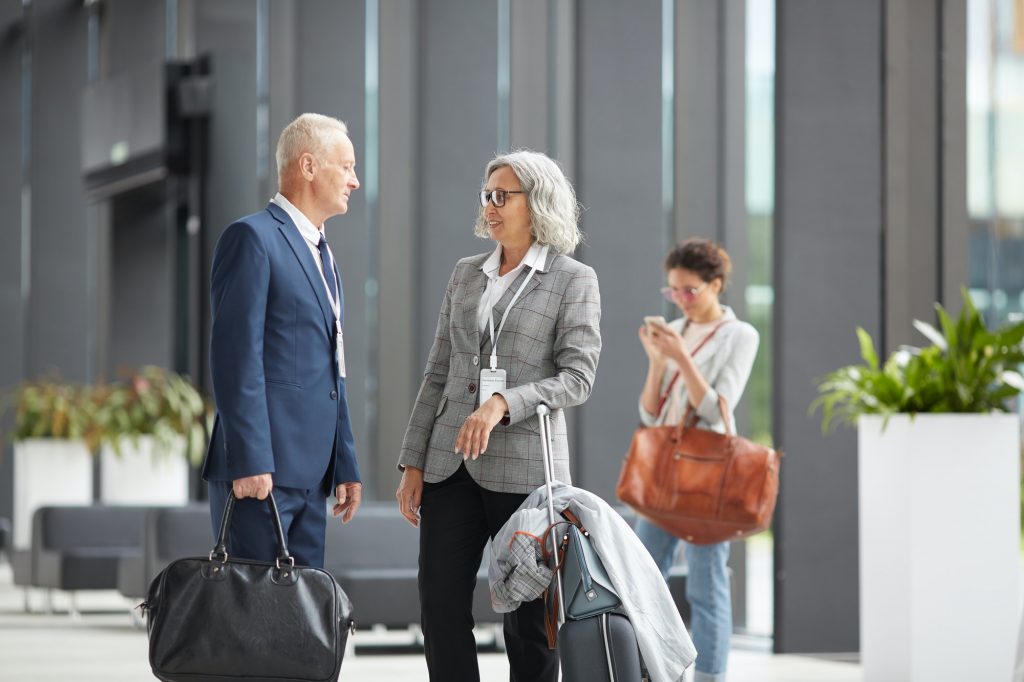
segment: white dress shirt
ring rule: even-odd
[[[502,276],[498,274],[501,262],[502,248],[500,243],[482,265],[481,269],[488,280],[480,301],[478,311],[478,324],[481,335],[485,334],[488,330],[491,311],[520,273],[524,267],[530,267],[543,272],[549,249],[549,245],[541,245],[535,240],[518,266]],[[495,320],[495,330],[501,320]]]
[[[318,246],[322,232],[320,228],[314,226],[310,220],[282,194],[279,192],[270,200],[283,209],[290,217],[306,243],[320,272],[324,287],[337,319],[340,313],[338,302],[334,300],[326,280],[324,269]],[[332,267],[334,264],[334,256],[328,244],[327,248]]]

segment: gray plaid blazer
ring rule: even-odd
[[[475,482],[492,491],[527,494],[544,483],[537,405],[543,401],[552,409],[552,451],[556,479],[570,483],[564,408],[585,402],[592,389],[601,349],[599,288],[595,270],[569,257],[550,250],[543,269],[535,273],[507,317],[498,350],[498,367],[506,370],[507,388],[502,394],[509,406],[509,425],[495,425],[486,452],[477,459],[464,462]],[[478,307],[487,279],[481,268],[491,252],[459,260],[448,284],[423,379],[406,431],[399,460],[399,469],[408,466],[423,469],[425,482],[441,482],[454,473],[463,462],[463,457],[454,452],[456,437],[465,419],[478,407],[479,369],[488,366],[491,349],[490,333],[479,334]],[[526,267],[494,306],[494,319],[499,319],[530,270]]]

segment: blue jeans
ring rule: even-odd
[[[691,635],[698,653],[696,671],[705,675],[724,675],[727,665],[732,627],[731,591],[727,566],[729,543],[706,545],[688,544],[640,517],[635,525],[635,532],[648,550],[666,579],[680,544],[684,544],[688,569],[686,588],[686,597],[691,609]]]

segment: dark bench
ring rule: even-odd
[[[418,567],[419,531],[401,516],[395,503],[367,503],[362,506],[352,522],[342,525],[337,519],[329,518],[325,562],[325,568],[334,575],[352,601],[355,619],[359,627],[378,625],[390,628],[406,628],[420,623],[420,613],[417,581]],[[474,592],[474,617],[477,623],[502,623],[502,615],[494,612],[490,604],[490,595],[486,572],[487,560],[485,555]]]
[[[72,614],[78,613],[74,604],[74,592],[82,590],[112,590],[117,588],[118,563],[124,556],[141,555],[144,520],[149,507],[91,505],[66,507],[46,506],[38,508],[33,515],[32,542],[30,550],[15,553],[16,585],[72,592]]]
[[[214,545],[208,505],[203,504],[193,504],[188,506],[151,508],[145,516],[142,553],[119,557],[117,573],[117,589],[123,595],[130,598],[142,598],[146,596],[151,582],[170,562],[178,558],[207,555]]]

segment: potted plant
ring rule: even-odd
[[[103,426],[103,443],[100,453],[100,499],[107,504],[182,504],[187,503],[190,465],[200,461],[203,453],[207,407],[201,395],[185,377],[156,366],[144,366],[116,384],[98,387],[95,392],[98,417]]]
[[[1007,413],[1007,402],[1024,390],[1024,380],[1017,371],[1024,358],[1024,322],[988,329],[964,289],[964,307],[956,321],[938,304],[939,328],[917,320],[913,324],[931,344],[922,348],[900,348],[881,363],[871,338],[862,328],[857,330],[864,364],[840,368],[823,379],[815,406],[823,408],[823,431],[838,421],[858,426],[858,452],[861,658],[865,681],[1010,680],[1017,642],[1020,523],[1020,428],[1018,416]]]
[[[31,543],[32,515],[37,507],[56,504],[89,504],[93,498],[93,461],[92,456],[102,436],[102,430],[96,419],[96,412],[87,388],[50,378],[39,381],[23,383],[15,389],[13,396],[15,406],[13,489],[14,549],[27,549]]]

